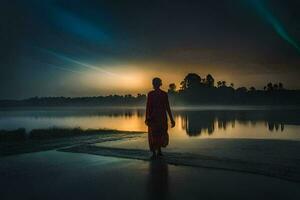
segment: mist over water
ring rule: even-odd
[[[174,115],[177,126],[173,129],[169,129],[170,136],[174,138],[258,138],[279,139],[300,140],[300,122],[298,109],[271,109],[260,107],[202,107],[195,108],[174,108]],[[144,123],[145,110],[141,108],[98,108],[84,107],[76,108],[72,107],[64,108],[40,108],[16,110],[4,110],[0,111],[0,129],[6,129],[10,130],[20,128],[24,128],[28,131],[33,129],[58,127],[61,128],[70,128],[79,127],[83,129],[96,129],[100,128],[133,131],[147,131],[147,127]]]

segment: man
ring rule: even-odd
[[[166,92],[161,90],[162,83],[161,79],[156,77],[152,81],[152,83],[154,90],[148,93],[147,101],[146,114],[146,118],[145,122],[148,127],[148,140],[150,149],[153,154],[151,157],[153,159],[157,157],[161,157],[162,155],[161,148],[167,146],[169,142],[168,129],[167,116],[167,112],[171,122],[172,129],[175,125],[175,122],[173,118],[169,103],[168,96]]]

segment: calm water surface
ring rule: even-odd
[[[267,109],[260,107],[199,107],[197,108],[174,108],[174,116],[177,126],[169,131],[171,137],[178,138],[255,138],[300,140],[300,109]],[[24,128],[28,131],[39,128],[44,128],[59,127],[70,128],[79,127],[85,129],[93,129],[100,128],[135,131],[146,131],[147,129],[144,123],[145,113],[144,109],[132,108],[73,108],[48,108],[6,109],[0,111],[0,129],[9,129]]]

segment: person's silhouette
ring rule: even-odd
[[[162,83],[161,79],[156,77],[152,81],[153,86],[154,90],[148,93],[147,101],[146,114],[146,118],[145,122],[148,127],[148,138],[150,150],[153,152],[152,159],[158,156],[162,156],[161,147],[166,147],[169,142],[168,129],[167,116],[167,112],[171,121],[171,127],[174,128],[175,124],[170,107],[168,98],[168,94],[160,89]]]

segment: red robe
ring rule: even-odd
[[[155,90],[148,93],[147,101],[146,114],[146,121],[148,125],[148,138],[150,150],[156,150],[161,147],[165,147],[168,145],[169,139],[168,135],[167,110],[168,106],[169,108],[168,94],[162,90],[158,89],[159,90]]]

